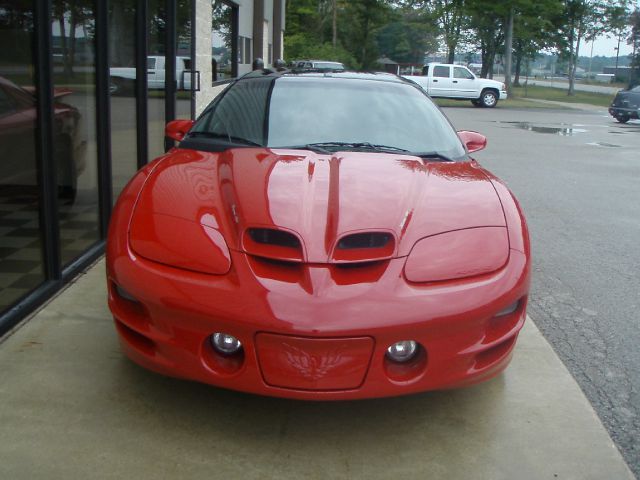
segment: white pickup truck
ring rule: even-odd
[[[136,69],[133,67],[114,67],[110,69],[110,91],[112,95],[124,94],[133,92],[136,75]],[[147,56],[147,80],[149,89],[163,89],[165,86],[165,56]],[[180,90],[187,90],[191,89],[191,58],[177,55],[176,60],[176,74],[177,88]]]
[[[499,100],[507,99],[507,94],[505,84],[497,81],[476,77],[468,68],[459,65],[431,63],[423,68],[422,75],[404,77],[420,85],[431,97],[456,99],[461,100],[471,100],[474,106],[491,108],[496,106]]]

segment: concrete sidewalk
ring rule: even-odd
[[[504,374],[485,384],[466,389],[368,401],[329,403],[310,403],[252,396],[159,376],[133,365],[121,355],[106,303],[104,265],[101,261],[0,345],[0,479],[124,479],[223,478],[228,479],[303,478],[389,478],[400,476],[435,479],[633,479],[632,475],[581,391],[532,322],[528,321],[517,346],[513,362]]]

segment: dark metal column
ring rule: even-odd
[[[138,0],[136,12],[136,36],[135,40],[136,56],[136,78],[135,85],[136,105],[137,159],[138,168],[141,168],[148,163],[148,119],[147,76],[148,28],[148,4],[147,0]]]
[[[40,206],[40,226],[44,248],[44,263],[45,279],[50,280],[59,280],[61,276],[61,266],[58,215],[57,174],[55,166],[53,136],[54,119],[53,104],[53,72],[52,67],[51,0],[40,0],[35,2],[36,66],[37,118],[37,131],[36,144]]]
[[[239,28],[239,8],[236,4],[231,4],[229,8],[232,8],[231,21],[231,44],[232,72],[232,77],[238,77],[238,56]]]
[[[262,58],[263,54],[264,36],[264,21],[265,17],[264,12],[264,0],[254,0],[253,19],[253,59],[258,58]],[[263,58],[265,68],[269,60]]]
[[[165,124],[176,118],[176,46],[177,41],[176,26],[176,19],[177,13],[176,0],[166,0],[165,5],[166,14],[165,23],[166,26],[165,31]],[[175,141],[166,137],[164,138],[165,151],[167,151],[175,146]]]
[[[283,23],[282,19],[283,13],[283,6],[284,0],[273,0],[273,29],[272,27],[273,35],[273,58],[274,64],[277,59],[282,59],[283,56],[281,32],[283,28]]]
[[[112,200],[111,144],[110,113],[109,74],[108,16],[107,1],[95,0],[96,37],[96,120],[97,152],[99,187],[100,222],[101,238],[106,238],[109,219],[111,214]]]

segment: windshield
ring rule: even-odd
[[[444,116],[422,91],[410,84],[361,79],[310,77],[281,77],[274,81],[256,80],[240,80],[200,118],[191,132],[201,138],[207,136],[238,143],[251,143],[276,148],[309,148],[318,144],[320,149],[333,151],[349,149],[372,150],[381,148],[414,154],[431,153],[450,159],[465,158],[465,151],[455,132]]]
[[[314,68],[323,69],[344,70],[344,66],[340,63],[328,62],[314,62],[313,65]]]

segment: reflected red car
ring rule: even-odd
[[[486,138],[475,132],[456,132],[443,114],[416,84],[388,74],[299,73],[256,71],[235,81],[211,103],[196,122],[180,120],[168,124],[166,134],[180,144],[138,172],[119,197],[110,226],[107,249],[109,303],[124,353],[139,365],[162,374],[256,394],[312,400],[340,400],[390,396],[470,385],[498,375],[508,364],[525,317],[530,281],[530,251],[527,227],[518,203],[505,185],[468,155],[486,146]]]
[[[33,87],[20,87],[7,79],[0,77],[0,151],[2,155],[0,159],[0,186],[7,188],[16,187],[25,188],[35,188],[37,184],[36,143],[36,100]],[[58,192],[61,197],[73,199],[77,192],[77,178],[85,169],[86,141],[81,138],[79,125],[81,116],[77,108],[61,101],[65,97],[73,93],[68,89],[60,88],[54,90],[54,106],[53,144],[55,148],[53,154],[57,174]]]

